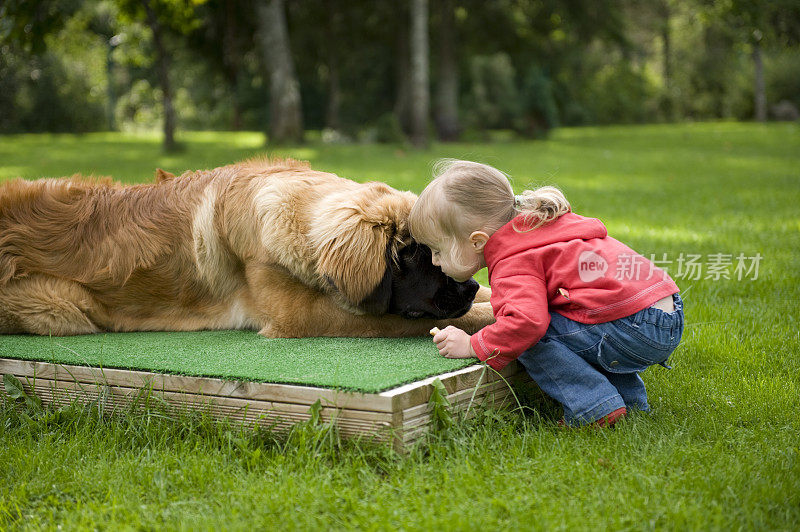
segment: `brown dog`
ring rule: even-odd
[[[416,196],[378,183],[361,184],[311,169],[305,162],[257,159],[207,171],[187,172],[178,177],[159,170],[156,184],[130,186],[80,178],[13,181],[0,186],[0,332],[66,335],[110,331],[227,329],[254,329],[269,337],[340,336],[397,336],[424,335],[431,327],[453,324],[472,332],[493,321],[486,288],[478,291],[477,304],[469,307],[478,286],[474,283],[456,283],[431,266],[429,252],[411,240],[406,219]]]

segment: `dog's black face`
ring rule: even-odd
[[[381,283],[360,305],[366,312],[374,314],[396,314],[408,319],[428,318],[437,319],[455,318],[463,315],[468,311],[479,288],[478,283],[471,279],[465,282],[458,282],[446,276],[439,267],[433,265],[430,248],[413,241],[398,251],[398,258],[396,262],[387,256],[388,267]]]

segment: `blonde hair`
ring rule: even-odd
[[[488,165],[469,161],[446,159],[438,161],[434,168],[434,178],[421,193],[410,214],[409,224],[412,235],[418,240],[429,242],[435,241],[444,236],[466,239],[473,231],[481,230],[491,234],[520,214],[524,215],[525,231],[532,230],[549,223],[571,210],[571,206],[562,192],[556,187],[548,186],[525,191],[520,195],[515,195],[506,174]]]

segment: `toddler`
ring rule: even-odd
[[[492,293],[490,301],[497,321],[471,336],[452,325],[437,333],[433,339],[442,355],[449,358],[476,357],[498,370],[517,358],[540,388],[563,406],[565,425],[576,426],[592,423],[611,426],[630,409],[649,410],[645,387],[639,373],[653,364],[664,364],[681,339],[685,321],[678,286],[662,269],[609,235],[600,220],[574,214],[565,196],[555,187],[545,187],[515,195],[505,174],[490,166],[468,161],[445,161],[437,166],[436,176],[419,197],[409,217],[413,238],[431,248],[434,263],[456,281],[465,281],[487,265]]]

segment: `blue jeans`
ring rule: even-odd
[[[648,411],[647,393],[639,373],[651,365],[665,363],[680,341],[684,327],[683,301],[677,293],[673,295],[675,311],[668,313],[653,307],[644,309],[630,316],[604,323],[587,325],[569,319],[557,313],[550,313],[551,321],[547,331],[540,341],[522,354],[518,359],[541,389],[563,406],[566,424],[575,426],[593,422],[623,406]]]

